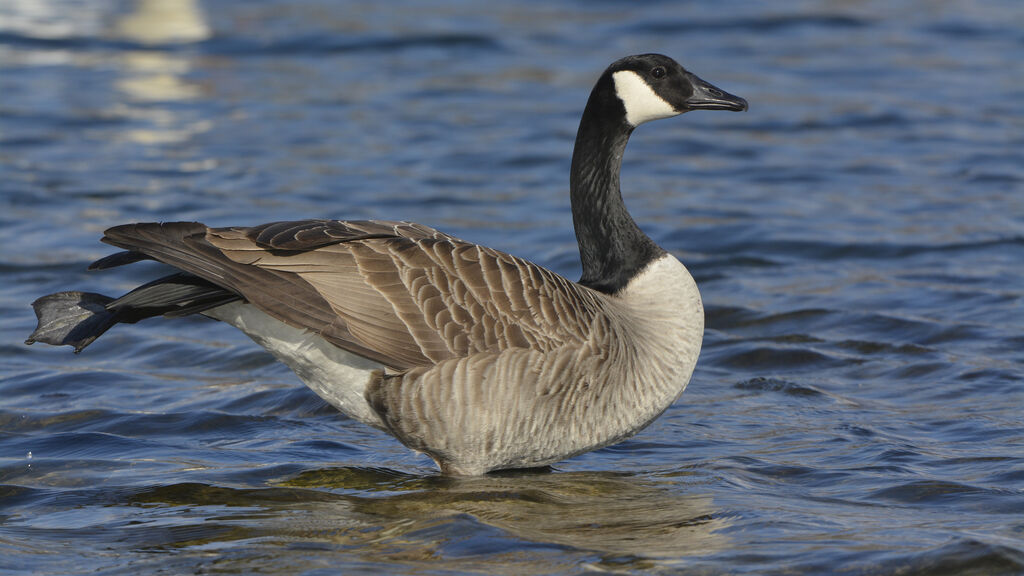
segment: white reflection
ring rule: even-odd
[[[117,81],[117,87],[132,99],[140,101],[174,101],[192,99],[201,95],[200,87],[182,80],[181,75],[187,72],[189,68],[187,60],[168,56],[164,54],[153,52],[132,52],[123,56],[124,66],[127,76]]]
[[[116,31],[119,37],[144,44],[190,43],[202,41],[210,37],[210,30],[205,20],[197,0],[139,0],[135,11],[121,18],[116,25]]]
[[[138,0],[128,3],[117,0],[0,0],[0,31],[28,38],[69,41],[66,45],[58,42],[44,48],[0,45],[0,69],[7,65],[38,66],[69,65],[88,71],[109,71],[113,65],[118,73],[112,87],[120,97],[109,98],[105,113],[132,120],[128,129],[114,129],[113,139],[143,144],[176,143],[186,141],[197,134],[209,130],[211,124],[193,112],[159,107],[158,103],[194,100],[202,96],[202,86],[188,80],[194,55],[173,50],[174,46],[205,41],[212,33],[198,0]],[[90,40],[127,42],[129,46],[97,44],[95,49],[79,50],[77,42]],[[69,94],[69,109],[78,105],[75,95]],[[94,100],[97,94],[90,94],[88,100]]]
[[[118,38],[145,45],[185,44],[202,41],[210,37],[210,30],[197,0],[138,0],[133,11],[119,18],[113,28],[113,34]],[[164,51],[148,50],[134,50],[121,55],[123,76],[115,82],[116,88],[126,96],[129,102],[150,103],[190,100],[201,96],[201,88],[183,77],[190,71],[191,63],[188,57]],[[149,124],[148,128],[127,130],[122,136],[127,140],[143,144],[175,143],[185,141],[198,133],[208,130],[211,124],[207,121],[187,122],[168,110],[147,107],[120,110],[123,114],[144,120]]]
[[[0,0],[0,31],[17,33],[26,37],[52,39],[76,37],[95,37],[102,29],[103,11],[98,8],[76,0]]]

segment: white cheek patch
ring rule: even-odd
[[[675,116],[679,114],[671,105],[655,93],[651,88],[635,71],[619,71],[612,74],[617,95],[624,105],[626,112],[626,121],[634,127],[649,121]]]

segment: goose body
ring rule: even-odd
[[[390,433],[410,448],[430,455],[444,473],[469,475],[500,469],[542,466],[625,439],[649,424],[680,396],[694,370],[702,341],[704,318],[698,287],[684,266],[645,235],[627,213],[618,187],[621,158],[631,132],[638,124],[696,109],[745,110],[746,102],[707,84],[664,55],[648,54],[619,59],[603,73],[590,95],[576,140],[570,184],[574,223],[584,268],[581,280],[575,283],[528,261],[408,222],[307,220],[248,227],[211,228],[198,223],[130,224],[109,229],[102,240],[124,250],[93,263],[97,270],[150,258],[180,270],[114,299],[94,293],[62,292],[40,298],[33,304],[40,324],[27,341],[73,345],[78,352],[116,323],[197,313],[234,325],[292,369],[312,390],[351,418]]]

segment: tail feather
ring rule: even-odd
[[[126,250],[109,255],[96,261],[89,265],[88,270],[103,270],[145,260],[151,260],[152,257],[137,251]]]
[[[102,294],[79,292],[60,292],[39,298],[32,304],[38,319],[38,326],[25,343],[30,344],[38,341],[53,345],[71,345],[77,354],[117,322],[116,313],[106,308],[113,299]]]
[[[133,322],[156,315],[181,316],[203,311],[241,298],[238,295],[191,274],[185,273],[175,273],[140,286],[108,304],[107,308],[120,314],[119,322]]]
[[[116,323],[133,323],[155,316],[179,317],[201,312],[240,299],[239,295],[187,273],[175,273],[139,287],[116,299],[95,293],[75,292],[61,292],[42,297],[33,303],[39,325],[26,341],[27,345],[38,342],[56,345],[71,345],[77,354]]]

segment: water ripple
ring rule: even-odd
[[[310,56],[365,52],[388,53],[420,49],[469,49],[489,51],[501,51],[501,44],[489,36],[467,33],[452,33],[412,35],[393,37],[348,37],[335,34],[322,34],[292,35],[284,38],[258,39],[246,36],[217,35],[207,40],[185,44],[178,41],[170,41],[166,43],[69,36],[59,37],[38,37],[27,34],[0,31],[0,45],[7,45],[20,48],[107,52],[158,51],[171,54],[189,54],[198,50],[206,54],[239,57],[282,56]]]
[[[0,571],[40,574],[135,573],[755,574],[766,573],[932,574],[1023,573],[1024,405],[1023,149],[1019,2],[999,0],[956,11],[919,0],[793,6],[688,4],[685,15],[668,3],[479,3],[446,0],[429,6],[297,1],[88,2],[52,0],[0,5],[0,242],[0,315]],[[82,354],[21,344],[36,322],[29,303],[43,293],[74,288],[116,294],[167,271],[147,263],[91,275],[84,266],[111,251],[96,241],[104,228],[121,222],[193,219],[224,225],[313,217],[413,219],[527,257],[576,278],[580,267],[565,190],[576,121],[597,72],[618,55],[652,50],[680,56],[697,74],[751,101],[747,114],[696,113],[637,129],[623,162],[623,194],[639,225],[689,267],[699,283],[708,321],[703,351],[686,393],[646,430],[624,442],[559,463],[553,469],[465,479],[439,477],[430,459],[338,414],[267,354],[227,326],[198,319],[156,320],[114,329]]]
[[[873,24],[870,20],[849,15],[839,14],[782,14],[769,16],[762,15],[746,18],[697,19],[677,20],[668,19],[635,23],[625,27],[628,31],[661,34],[720,34],[724,32],[739,33],[776,33],[785,32],[795,28],[804,28],[834,30],[841,30],[867,27]]]

